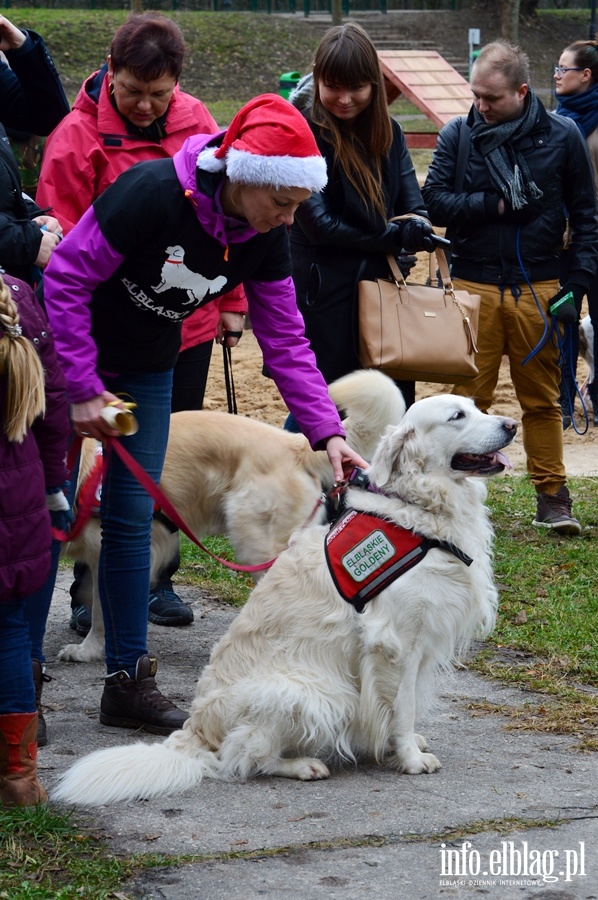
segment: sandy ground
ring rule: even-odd
[[[234,380],[238,413],[282,426],[286,417],[286,408],[273,382],[261,374],[262,362],[261,353],[251,330],[247,330],[239,344],[232,352]],[[569,475],[598,475],[598,430],[592,427],[590,414],[590,423],[585,434],[577,433],[573,427],[564,432],[566,468]],[[227,409],[222,349],[216,345],[213,353],[205,405],[207,409]],[[521,411],[515,397],[507,363],[503,361],[494,405],[491,411],[497,414],[508,415],[520,421]],[[513,445],[509,448],[508,455],[514,467],[513,474],[525,473],[525,458],[520,434]],[[441,385],[418,383],[416,391],[417,399],[450,389]],[[579,432],[583,432],[586,428],[579,398],[576,404],[576,425]],[[587,369],[584,362],[580,361],[577,378],[581,384],[585,378]]]

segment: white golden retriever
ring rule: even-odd
[[[246,565],[260,564],[275,558],[287,545],[292,533],[311,519],[323,489],[328,490],[333,486],[333,473],[325,451],[313,452],[304,437],[249,418],[217,412],[179,412],[172,416],[167,452],[160,487],[198,539],[215,534],[228,534],[239,563]],[[376,371],[360,370],[338,380],[328,388],[336,405],[346,413],[345,427],[350,445],[366,459],[370,461],[385,427],[400,421],[406,409],[402,394],[391,379]],[[89,564],[93,578],[92,629],[82,643],[66,645],[58,654],[61,660],[85,662],[104,659],[104,631],[96,578],[100,547],[100,525],[98,519],[91,519],[79,537],[64,548],[63,554]],[[152,529],[152,586],[156,583],[158,573],[175,555],[179,537],[162,522],[155,519]],[[95,441],[85,441],[81,467],[83,475],[94,464],[96,449]],[[322,521],[321,511],[314,520]]]
[[[419,564],[395,580],[370,601],[361,615],[338,594],[328,569],[324,549],[327,526],[316,526],[296,533],[289,548],[256,587],[246,605],[212,652],[210,663],[200,677],[189,720],[163,743],[140,743],[98,751],[77,762],[62,778],[52,798],[88,806],[173,794],[197,786],[204,776],[222,779],[269,775],[311,780],[329,777],[327,763],[371,757],[409,775],[436,771],[441,765],[414,729],[423,702],[429,694],[434,673],[447,667],[475,634],[487,635],[494,626],[497,601],[491,566],[492,530],[484,503],[486,488],[479,476],[494,475],[510,463],[500,451],[513,440],[518,424],[512,419],[482,414],[469,399],[444,394],[414,403],[398,426],[388,428],[367,471],[372,489],[348,488],[348,507],[376,514],[429,538],[449,543],[471,558],[469,566],[447,549],[431,549]]]

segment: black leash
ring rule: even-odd
[[[225,332],[224,336],[225,340],[223,344],[223,354],[225,381],[226,388],[228,412],[231,414],[237,414],[237,406],[232,367],[232,357],[231,348],[226,345],[226,336],[229,335],[239,338],[242,336],[242,332]]]

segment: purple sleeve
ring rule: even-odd
[[[90,305],[92,293],[99,283],[108,279],[116,270],[124,258],[105,239],[100,229],[92,206],[54,251],[44,274],[44,300],[48,316],[54,333],[56,349],[67,381],[67,394],[71,403],[84,402],[102,394],[104,386],[96,371],[97,357],[97,348],[91,336],[91,320]]]
[[[325,381],[317,367],[314,355],[305,336],[303,319],[297,308],[295,290],[292,277],[273,282],[245,282],[252,328],[263,354],[264,362],[276,384],[284,401],[314,449],[321,449],[322,442],[335,435],[345,436],[339,415],[329,395]]]

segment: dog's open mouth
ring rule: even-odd
[[[512,465],[507,456],[500,451],[496,451],[486,455],[468,453],[458,454],[453,457],[451,463],[451,467],[457,470],[464,471],[472,475],[491,475],[500,473],[506,468],[512,468]]]

